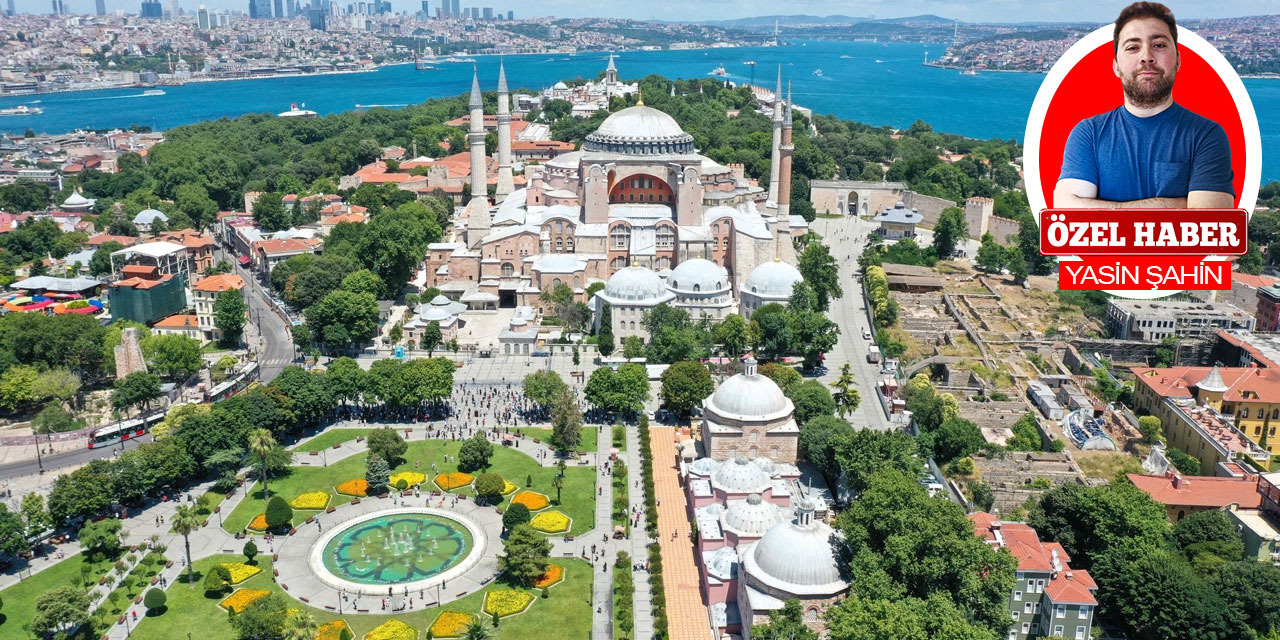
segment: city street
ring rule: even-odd
[[[292,363],[294,358],[294,350],[291,334],[287,324],[270,303],[266,292],[253,273],[239,264],[234,257],[219,249],[216,253],[217,259],[226,261],[234,265],[235,272],[247,282],[245,297],[249,310],[250,319],[247,324],[244,338],[251,350],[257,352],[260,366],[260,379],[265,385],[279,375],[282,369]]]
[[[866,359],[869,348],[875,342],[863,339],[863,330],[869,328],[862,289],[855,277],[858,269],[857,260],[865,244],[865,237],[877,227],[874,223],[854,217],[841,218],[818,218],[811,225],[814,231],[821,235],[840,267],[840,283],[844,294],[841,299],[833,302],[828,315],[840,328],[840,338],[835,348],[826,355],[827,372],[821,380],[828,384],[836,380],[844,363],[851,363],[862,401],[858,409],[845,418],[855,427],[887,430],[892,426],[885,416],[876,397],[875,384],[882,377],[879,364],[869,364]]]

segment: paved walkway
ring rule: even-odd
[[[658,509],[659,540],[663,562],[663,580],[669,637],[678,640],[694,640],[711,637],[709,610],[702,598],[698,566],[695,562],[690,534],[691,526],[686,499],[675,464],[677,459],[675,437],[678,432],[669,427],[650,427],[653,472]]]
[[[596,505],[594,536],[589,534],[588,539],[593,540],[603,532],[610,542],[605,543],[606,551],[602,560],[605,569],[594,573],[592,596],[595,607],[593,611],[592,638],[607,639],[612,638],[612,618],[613,614],[612,591],[612,574],[617,551],[622,546],[611,539],[613,494],[611,473],[605,472],[604,467],[600,465],[596,475],[599,489]],[[598,456],[607,460],[611,447],[611,429],[601,429],[598,439]]]
[[[644,563],[648,561],[648,550],[649,540],[645,527],[645,500],[641,462],[639,428],[628,428],[627,433],[627,448],[629,495],[629,500],[633,511],[639,514],[639,526],[632,525],[629,551],[633,563]],[[634,624],[632,635],[633,640],[651,640],[654,634],[651,587],[651,579],[648,571],[638,570],[633,572],[634,593],[633,598]]]

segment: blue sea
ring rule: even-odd
[[[983,73],[973,77],[922,65],[926,55],[935,59],[946,49],[944,44],[848,42],[808,42],[785,47],[623,52],[616,60],[621,78],[635,78],[656,74],[671,78],[707,77],[715,67],[725,66],[728,80],[773,86],[778,63],[783,65],[784,81],[794,82],[795,102],[816,112],[876,125],[903,127],[924,119],[936,130],[980,138],[996,137],[1022,139],[1030,107],[1043,75],[1024,73]],[[418,71],[411,65],[388,66],[368,73],[193,83],[178,87],[164,87],[164,96],[143,96],[140,89],[77,92],[0,98],[0,108],[39,101],[43,115],[0,117],[0,131],[61,133],[79,128],[125,127],[135,124],[163,129],[198,121],[261,112],[280,113],[296,102],[322,114],[352,110],[358,105],[402,106],[470,90],[471,64],[441,63],[434,70]],[[568,78],[595,78],[606,66],[608,54],[594,52],[578,54],[537,54],[505,57],[510,85],[536,91]],[[1280,79],[1245,79],[1258,118],[1263,140],[1263,183],[1280,179]],[[498,58],[478,57],[483,89],[496,88]]]

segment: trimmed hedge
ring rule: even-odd
[[[651,579],[651,607],[654,618],[654,640],[666,640],[669,631],[665,603],[665,594],[662,576],[662,562],[659,543],[658,520],[655,489],[653,474],[651,441],[647,416],[641,413],[639,424],[639,436],[646,509],[645,518],[648,537],[656,542],[649,544],[649,571]]]

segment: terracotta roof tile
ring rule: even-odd
[[[1262,498],[1257,491],[1257,479],[1253,476],[1239,478],[1200,476],[1185,478],[1176,474],[1160,475],[1147,475],[1130,473],[1125,475],[1139,489],[1149,494],[1155,501],[1168,506],[1202,507],[1221,508],[1237,502],[1241,508],[1258,509]]]
[[[185,329],[189,328],[194,329],[199,327],[198,317],[194,315],[175,314],[167,317],[155,323],[153,326],[157,328],[162,328]]]
[[[241,289],[245,284],[244,280],[239,276],[234,274],[222,274],[204,278],[196,282],[192,289],[196,291],[213,292],[221,292],[230,289]]]

